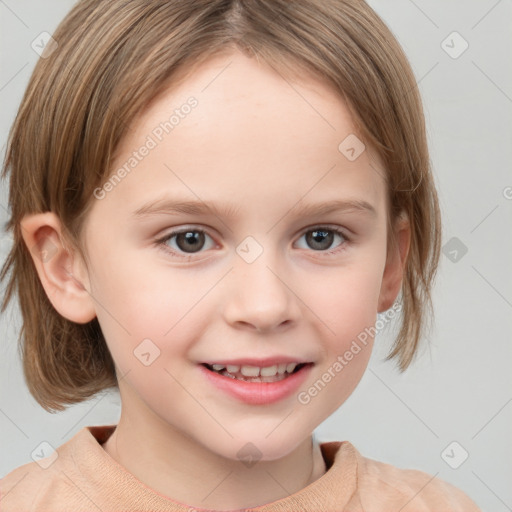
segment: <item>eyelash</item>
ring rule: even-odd
[[[196,228],[187,228],[184,229],[173,231],[163,237],[156,240],[155,243],[158,247],[166,253],[179,258],[186,258],[191,259],[196,255],[201,253],[202,251],[195,253],[179,253],[169,247],[166,243],[174,237],[182,233],[193,232],[201,233],[206,235],[213,239],[205,230]],[[351,242],[351,238],[346,235],[344,231],[338,228],[319,225],[308,228],[300,234],[300,238],[306,234],[315,231],[324,231],[331,232],[342,237],[344,240],[338,247],[332,250],[319,251],[311,250],[312,251],[327,255],[339,253],[345,250],[347,245]]]

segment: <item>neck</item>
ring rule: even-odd
[[[103,446],[106,452],[123,467],[147,486],[170,499],[195,507],[219,510],[235,510],[255,507],[284,498],[301,490],[322,476],[326,470],[319,444],[310,436],[285,457],[271,461],[259,461],[248,467],[238,460],[234,461],[214,453],[182,432],[165,425],[155,426],[139,420],[122,415],[115,431]]]

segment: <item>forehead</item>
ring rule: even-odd
[[[339,94],[329,85],[308,75],[294,80],[266,64],[235,51],[209,59],[181,76],[179,81],[161,94],[134,122],[118,149],[112,172],[124,167],[128,172],[108,196],[111,205],[125,210],[128,205],[138,206],[167,190],[192,198],[214,199],[220,195],[227,199],[239,198],[239,202],[273,194],[278,202],[285,186],[289,194],[296,199],[310,189],[313,194],[334,186],[343,186],[347,195],[358,193],[378,203],[382,187],[382,168],[375,154],[368,147],[355,159],[346,158],[347,145],[360,144],[351,116]],[[150,148],[142,158],[133,155],[145,146]]]

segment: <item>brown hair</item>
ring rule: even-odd
[[[363,0],[202,0],[186,2],[175,0],[80,0],[52,34],[59,47],[37,62],[10,133],[2,177],[11,172],[9,198],[12,213],[5,229],[12,230],[14,243],[0,274],[1,281],[11,271],[2,312],[17,289],[23,322],[20,334],[24,373],[30,393],[48,411],[65,409],[64,405],[82,401],[103,390],[117,385],[115,367],[96,318],[85,325],[66,320],[53,308],[38,277],[32,257],[21,236],[20,222],[25,214],[53,211],[60,218],[70,245],[87,261],[81,238],[84,221],[94,200],[93,191],[109,173],[116,149],[131,122],[159,95],[210,57],[236,47],[249,56],[259,58],[283,74],[300,79],[304,70],[334,86],[346,103],[363,142],[376,149],[383,162],[388,189],[388,248],[395,246],[393,224],[401,210],[406,212],[412,225],[411,243],[401,293],[403,299],[400,329],[388,358],[397,358],[400,369],[405,370],[413,358],[424,330],[427,308],[432,316],[431,289],[439,260],[441,228],[437,195],[431,172],[422,105],[414,75],[400,45],[378,15]]]

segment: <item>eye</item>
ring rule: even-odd
[[[194,254],[201,251],[204,247],[206,238],[210,239],[213,242],[210,236],[205,231],[198,229],[189,228],[171,232],[164,237],[156,241],[157,245],[167,252],[181,256],[185,256],[188,254]],[[213,247],[213,243],[206,249]],[[169,245],[168,242],[172,242]]]
[[[191,228],[184,228],[186,229],[176,230],[157,240],[156,245],[166,252],[178,257],[184,257],[198,253],[203,249],[207,250],[213,248],[215,244],[213,240],[204,230]],[[340,229],[321,226],[308,229],[299,239],[305,238],[308,248],[312,249],[316,252],[323,252],[328,254],[335,253],[344,250],[349,239]],[[343,239],[334,250],[329,250],[334,242],[335,238]],[[211,242],[210,245],[206,244],[208,238]]]
[[[316,251],[326,252],[330,254],[344,249],[348,240],[342,231],[336,228],[331,228],[323,226],[319,226],[310,229],[303,234],[301,240],[304,236],[308,247]],[[327,251],[332,246],[333,242],[336,237],[341,238],[345,241],[345,243],[341,242],[338,246],[338,249]]]

